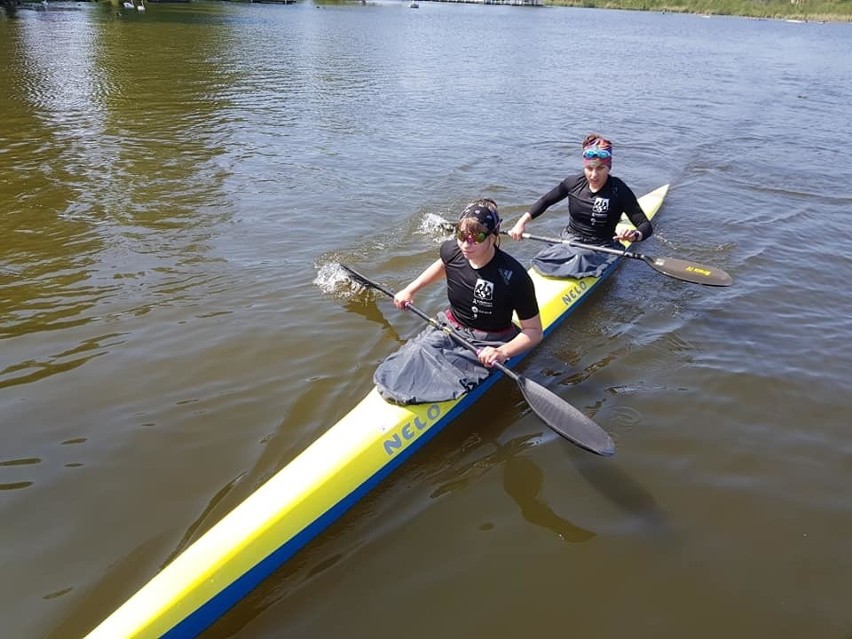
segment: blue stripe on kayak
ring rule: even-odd
[[[503,376],[500,372],[490,376],[468,394],[441,419],[357,488],[308,526],[190,615],[163,635],[161,639],[182,639],[195,637],[216,621],[264,580],[341,516],[437,434]]]

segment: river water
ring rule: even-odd
[[[434,259],[441,237],[434,220],[453,217],[470,198],[492,196],[511,223],[540,195],[579,167],[578,146],[586,132],[597,130],[615,142],[614,172],[641,194],[670,182],[671,190],[643,252],[719,266],[736,280],[730,289],[700,287],[664,277],[636,260],[626,264],[525,361],[520,369],[590,415],[615,437],[619,453],[612,459],[596,458],[555,437],[530,413],[511,381],[504,382],[204,634],[208,637],[457,637],[488,636],[848,638],[852,632],[852,498],[850,261],[852,26],[565,8],[524,8],[388,1],[332,5],[150,4],[144,14],[107,4],[56,3],[0,15],[0,415],[0,608],[4,638],[80,637],[344,414],[369,390],[374,367],[423,325],[386,302],[339,290],[328,266],[344,260],[392,288],[401,287]],[[550,235],[565,222],[559,205],[529,228]],[[418,296],[419,307],[436,313],[444,299],[439,286]],[[525,260],[541,246],[508,242],[503,247]]]

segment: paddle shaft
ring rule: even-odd
[[[624,249],[588,244],[581,242],[559,238],[534,235],[527,233],[522,233],[522,238],[555,244],[563,244],[578,248],[621,256],[640,260],[661,274],[684,281],[710,286],[730,286],[733,281],[730,275],[720,269],[691,262],[677,258],[653,257]],[[508,235],[504,230],[501,234]]]
[[[449,335],[464,347],[478,355],[479,349],[462,335],[451,327],[443,325],[410,302],[406,304],[406,309],[411,311],[429,323],[434,327]],[[357,276],[360,280],[383,293],[393,299],[396,294],[380,284],[372,281],[348,267],[343,266],[347,271]],[[520,376],[500,362],[495,362],[493,366],[517,382]]]

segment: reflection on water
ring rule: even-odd
[[[524,518],[531,523],[548,528],[556,533],[566,542],[577,543],[585,542],[595,537],[595,533],[575,525],[566,519],[557,515],[551,507],[541,499],[540,495],[544,480],[543,470],[527,457],[519,456],[513,456],[506,460],[504,472],[504,487],[507,493],[517,502]]]
[[[379,324],[390,339],[401,345],[407,340],[402,338],[391,323],[387,319],[376,303],[372,302],[362,303],[354,302],[347,302],[343,307],[348,311],[361,315],[369,321]]]
[[[663,533],[667,536],[670,532],[668,520],[654,496],[635,479],[610,460],[604,460],[588,455],[583,457],[575,456],[573,459],[575,467],[588,482],[601,495],[628,514],[646,530],[655,534]]]
[[[437,478],[441,483],[431,494],[432,499],[463,489],[494,468],[503,467],[503,484],[505,492],[516,502],[524,519],[530,523],[550,529],[566,542],[579,543],[592,539],[596,534],[577,526],[555,512],[541,497],[544,480],[544,474],[540,467],[528,457],[520,454],[536,444],[532,436],[521,436],[500,445],[496,440],[481,441],[477,438],[468,442],[465,447],[468,452],[483,445],[488,447],[495,446],[496,450],[465,463],[461,467],[443,471]]]
[[[487,472],[505,462],[511,455],[515,455],[536,444],[530,435],[516,438],[502,445],[492,439],[484,440],[478,436],[469,439],[459,451],[459,455],[469,453],[482,447],[496,447],[493,451],[476,458],[473,462],[457,462],[449,469],[443,471],[434,479],[438,484],[437,488],[431,492],[430,497],[434,499],[449,493],[463,489],[478,479]]]
[[[114,339],[120,337],[122,333],[113,333],[97,337],[87,339],[77,346],[66,351],[49,355],[47,360],[28,360],[6,366],[0,372],[0,388],[22,384],[32,383],[49,376],[72,370],[87,363],[92,359],[108,354],[112,348],[120,346],[124,341]],[[54,329],[67,328],[75,324],[66,324],[50,327]],[[44,326],[40,324],[40,330],[46,330]]]
[[[339,300],[346,311],[360,315],[369,321],[380,325],[385,333],[394,341],[400,345],[405,342],[377,304],[380,294],[376,289],[367,286],[351,277],[336,261],[321,263],[318,267],[314,282],[324,294],[332,296]]]
[[[225,150],[219,125],[221,109],[228,107],[219,65],[195,57],[181,64],[171,64],[167,29],[144,32],[138,44],[145,56],[130,52],[105,2],[80,11],[87,17],[59,30],[53,28],[54,13],[45,12],[46,22],[21,20],[3,41],[4,57],[14,60],[15,73],[4,72],[0,109],[12,138],[0,154],[0,189],[4,210],[0,220],[0,338],[9,340],[0,360],[0,386],[26,384],[72,370],[120,346],[123,332],[86,325],[112,323],[124,315],[137,317],[159,307],[200,302],[215,281],[210,229],[228,221],[226,206],[209,207],[208,201],[218,200],[227,175],[219,160]],[[186,47],[215,53],[222,36],[205,30],[192,30],[183,37]],[[54,333],[37,353],[25,347],[24,337],[49,331]],[[189,100],[197,105],[189,112],[181,106]]]
[[[0,490],[16,490],[24,488],[31,486],[34,482],[26,481],[19,481],[21,482],[0,483]]]

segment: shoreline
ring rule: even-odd
[[[852,23],[852,8],[848,14],[825,11],[801,12],[802,5],[781,3],[759,4],[746,1],[741,6],[733,8],[729,5],[724,9],[713,7],[704,2],[696,3],[693,7],[682,4],[673,6],[665,2],[655,2],[655,0],[626,0],[622,1],[606,0],[542,0],[542,5],[548,7],[565,7],[655,12],[663,14],[671,13],[700,15],[704,17],[736,17],[761,20],[778,20],[802,24],[845,23]],[[838,5],[811,5],[815,9]]]

